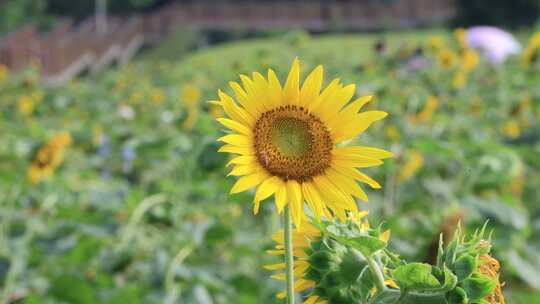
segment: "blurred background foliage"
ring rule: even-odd
[[[500,0],[456,0],[457,15],[451,24],[455,27],[477,25],[495,25],[514,28],[533,25],[537,21],[540,14],[540,0],[516,0],[512,1]],[[37,27],[46,28],[56,18],[70,17],[76,20],[80,20],[93,14],[96,0],[82,0],[78,1],[64,0],[8,0],[0,2],[0,34],[6,33],[31,20]],[[137,12],[145,12],[171,2],[171,0],[116,0],[108,2],[108,9],[111,13],[124,15]],[[222,0],[213,0],[217,2]]]
[[[252,217],[250,201],[253,194],[227,195],[234,179],[225,177],[227,158],[216,151],[221,130],[213,119],[221,113],[204,101],[216,98],[216,88],[226,89],[228,80],[238,80],[238,74],[274,68],[282,79],[295,55],[303,59],[305,72],[323,62],[328,80],[338,76],[346,83],[357,83],[359,95],[375,94],[377,100],[370,106],[389,112],[390,116],[356,141],[394,151],[397,157],[381,168],[368,172],[383,184],[383,190],[369,192],[370,222],[392,229],[391,247],[408,260],[432,261],[439,232],[450,233],[461,220],[470,232],[488,220],[493,233],[494,255],[503,262],[502,277],[509,303],[532,303],[539,301],[540,275],[540,187],[540,120],[539,61],[524,66],[518,55],[498,67],[480,59],[462,83],[454,81],[465,63],[458,41],[451,33],[442,30],[379,34],[314,36],[302,31],[269,34],[264,38],[230,43],[189,52],[181,58],[168,46],[181,44],[168,41],[143,53],[130,65],[81,78],[57,89],[40,86],[37,64],[20,74],[3,73],[0,97],[3,107],[0,122],[0,298],[3,303],[273,303],[281,284],[272,281],[261,265],[277,262],[264,252],[273,245],[269,237],[280,226],[271,203],[263,204],[262,213]],[[39,166],[37,153],[63,130],[72,134],[61,164],[39,182],[34,184],[27,175],[33,165]],[[170,39],[196,45],[202,37],[195,32],[189,35],[172,35]]]

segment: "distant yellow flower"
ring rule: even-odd
[[[523,52],[522,58],[522,62],[526,68],[527,67],[532,63],[532,62],[534,58],[538,56],[538,52],[540,51],[540,32],[536,32],[530,39],[527,46]]]
[[[393,125],[391,125],[384,128],[384,133],[386,137],[387,138],[392,141],[397,142],[401,137],[399,130]]]
[[[181,100],[185,105],[189,107],[193,107],[196,106],[199,101],[201,97],[201,92],[197,86],[193,84],[189,83],[182,88],[181,99]]]
[[[540,118],[540,106],[538,106],[536,110],[536,115],[539,120]]]
[[[467,81],[467,75],[468,75],[465,71],[461,70],[458,70],[454,75],[452,84],[455,89],[460,89],[464,87]]]
[[[137,91],[133,93],[132,93],[129,99],[129,102],[132,104],[136,104],[140,103],[143,99],[143,94],[141,92]]]
[[[34,109],[34,102],[31,97],[27,96],[28,95],[24,95],[19,98],[18,103],[19,111],[20,111],[22,115],[27,117],[31,115],[33,113]]]
[[[93,129],[93,133],[92,140],[93,145],[97,147],[98,146],[102,143],[103,129],[102,125],[100,124],[96,124]]]
[[[520,136],[521,134],[521,128],[518,121],[514,119],[511,119],[505,123],[503,127],[503,134],[508,137],[512,139],[514,139]]]
[[[438,60],[440,66],[446,69],[452,68],[455,65],[457,58],[456,54],[450,49],[446,48],[439,50],[438,57],[437,56]]]
[[[477,52],[473,49],[468,48],[463,50],[462,55],[462,69],[466,72],[470,72],[472,71],[478,66],[480,58]]]
[[[517,116],[522,114],[526,112],[530,106],[531,102],[531,98],[529,94],[524,94],[520,100],[517,107],[516,108],[513,112],[513,116]]]
[[[456,38],[460,46],[460,48],[465,49],[469,46],[468,45],[466,39],[466,30],[462,28],[456,28],[453,33],[455,38]]]
[[[439,99],[435,96],[429,96],[423,109],[416,115],[411,118],[412,123],[424,123],[430,121],[435,111],[439,104]]]
[[[412,177],[422,168],[424,161],[423,156],[419,152],[415,151],[409,151],[406,156],[406,162],[401,168],[398,175],[398,181],[403,182],[408,180]]]
[[[427,40],[427,47],[430,51],[437,52],[441,50],[444,46],[444,40],[442,36],[430,36]]]
[[[483,107],[482,100],[479,96],[474,96],[471,101],[470,108],[471,113],[475,116],[479,116],[482,112]]]
[[[199,113],[198,107],[191,107],[189,108],[188,109],[188,114],[184,122],[183,123],[183,128],[187,130],[191,130],[198,119]]]
[[[68,132],[60,132],[52,138],[37,151],[36,155],[29,168],[27,173],[29,180],[33,183],[37,183],[45,178],[50,177],[63,161],[65,150],[71,143],[72,139]]]
[[[0,63],[0,83],[1,83],[7,79],[9,75],[9,71],[8,67]]]
[[[31,93],[31,97],[35,104],[37,104],[41,103],[44,97],[44,92],[40,90],[37,90]]]
[[[163,101],[165,97],[165,96],[162,90],[157,89],[153,89],[151,93],[151,99],[152,103],[156,105],[160,105]]]
[[[323,76],[323,66],[318,66],[309,74],[302,85],[300,79],[300,61],[295,59],[283,88],[273,71],[269,70],[267,79],[259,73],[253,73],[253,78],[241,75],[242,86],[234,81],[230,83],[237,100],[222,91],[218,92],[220,100],[213,102],[223,107],[228,118],[219,118],[219,122],[231,131],[220,139],[225,145],[218,151],[239,155],[230,162],[234,167],[230,175],[240,176],[230,193],[239,193],[255,187],[254,209],[257,213],[261,201],[274,195],[277,209],[280,214],[288,205],[297,228],[305,217],[304,202],[312,210],[316,218],[332,215],[344,220],[347,212],[358,213],[358,207],[353,196],[367,202],[367,195],[357,182],[364,183],[375,189],[381,188],[379,184],[357,169],[381,165],[392,153],[373,147],[337,145],[356,137],[368,129],[371,124],[385,117],[387,113],[380,111],[359,111],[373,98],[366,95],[350,102],[356,91],[355,85],[343,86],[338,79],[331,81],[326,88],[322,88]]]
[[[523,190],[525,183],[525,177],[522,175],[512,176],[509,185],[509,190],[513,195],[517,196],[521,196],[523,192]]]

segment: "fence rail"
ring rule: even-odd
[[[200,28],[204,30],[221,29],[242,29],[253,30],[303,28],[308,30],[321,31],[336,28],[347,30],[369,30],[410,27],[443,22],[455,14],[455,0],[349,0],[335,1],[323,0],[233,1],[182,1],[174,2],[150,13],[124,18],[113,17],[108,20],[107,32],[98,34],[95,18],[90,18],[76,26],[69,20],[60,21],[49,33],[41,34],[32,26],[25,26],[0,40],[0,62],[13,70],[23,69],[33,60],[40,62],[42,75],[45,82],[52,85],[59,85],[86,70],[96,71],[113,62],[125,63],[145,43],[154,43],[174,29],[184,27]]]

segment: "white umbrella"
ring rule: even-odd
[[[466,40],[469,47],[479,50],[480,54],[489,61],[495,64],[499,64],[505,61],[509,55],[518,54],[521,50],[521,44],[514,38],[512,34],[498,28],[489,26],[476,26],[469,28],[466,32]]]

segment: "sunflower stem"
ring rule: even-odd
[[[370,269],[375,278],[375,282],[378,292],[382,292],[382,291],[386,290],[385,281],[384,276],[380,268],[378,263],[375,261],[373,256],[366,256],[367,261]]]
[[[285,252],[286,276],[286,286],[287,304],[294,304],[294,266],[293,251],[292,228],[292,223],[289,206],[286,206],[283,215],[284,234]]]

